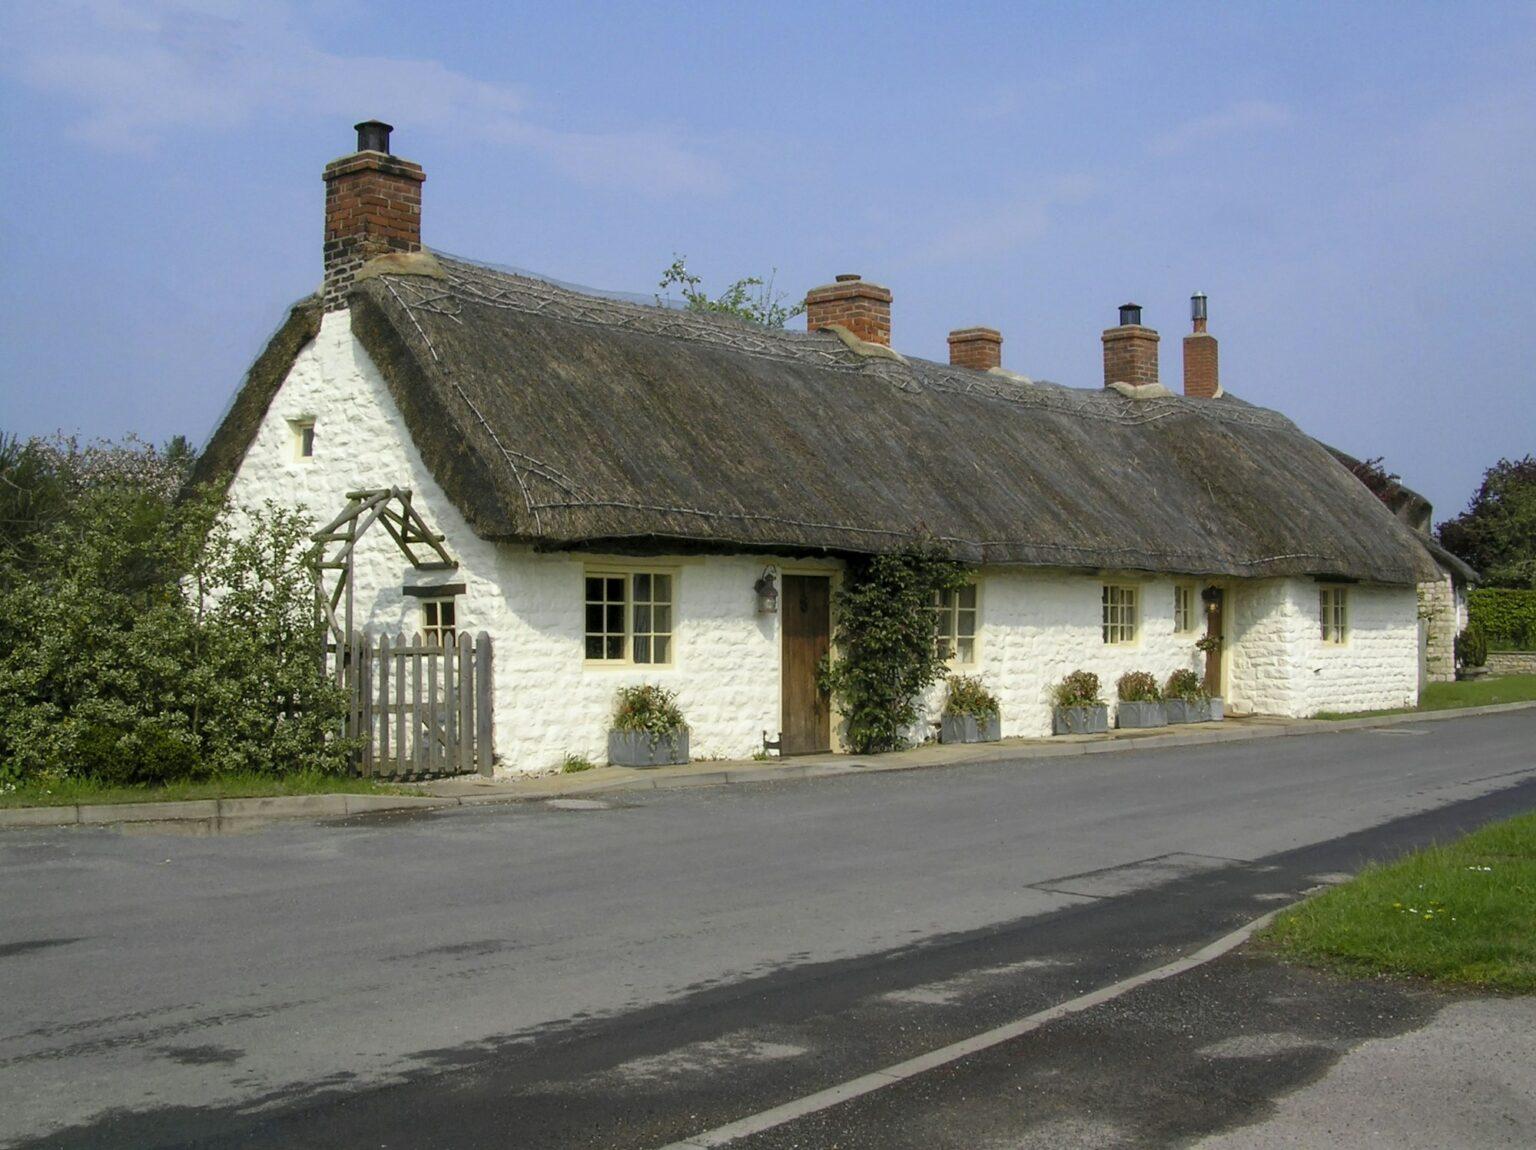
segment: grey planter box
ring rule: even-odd
[[[1101,704],[1096,706],[1057,707],[1052,710],[1052,730],[1054,735],[1081,734],[1099,734],[1108,732],[1108,705]]]
[[[1222,721],[1224,718],[1224,702],[1222,698],[1218,697],[1213,697],[1207,701],[1210,709],[1208,717],[1210,721]]]
[[[1000,740],[1000,716],[995,713],[980,719],[971,715],[941,714],[940,742],[944,744],[961,743],[994,742]]]
[[[1162,727],[1168,724],[1163,702],[1137,702],[1121,701],[1117,709],[1116,724],[1119,729],[1141,729]]]
[[[610,765],[644,768],[689,763],[689,733],[686,727],[662,736],[654,736],[646,732],[610,730],[608,737],[608,757]]]
[[[1210,715],[1209,700],[1166,699],[1163,703],[1168,724],[1184,724],[1208,721]]]

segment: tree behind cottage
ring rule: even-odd
[[[344,701],[318,670],[319,630],[314,618],[312,582],[306,567],[307,525],[291,511],[261,508],[235,533],[220,497],[204,491],[178,502],[176,493],[187,462],[179,445],[160,451],[134,440],[83,447],[68,441],[0,444],[0,485],[21,515],[10,516],[0,555],[0,782],[85,775],[112,783],[158,782],[244,771],[339,768],[342,749],[326,736],[337,728]]]
[[[1438,526],[1440,544],[1481,572],[1485,586],[1536,589],[1536,455],[1515,460],[1501,459],[1485,472],[1482,482],[1462,514]]]

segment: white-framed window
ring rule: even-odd
[[[1324,643],[1338,645],[1344,644],[1347,640],[1348,624],[1347,588],[1339,586],[1323,586],[1319,591],[1321,637]]]
[[[1136,586],[1113,585],[1105,584],[1102,589],[1102,628],[1103,642],[1107,644],[1131,644],[1136,642],[1138,626],[1138,602],[1139,590]]]
[[[449,647],[454,646],[457,640],[456,599],[449,598],[425,599],[420,603],[423,640],[428,644]]]
[[[315,448],[315,420],[310,418],[288,420],[292,435],[294,458],[300,460],[313,458]]]
[[[674,594],[675,582],[672,572],[636,571],[610,572],[590,571],[585,574],[585,658],[592,662],[662,665],[672,662]]]
[[[941,658],[963,665],[975,664],[978,611],[978,592],[976,583],[970,583],[953,592],[935,593],[933,608],[935,616],[935,643]]]
[[[1174,633],[1187,633],[1196,629],[1198,617],[1195,610],[1196,595],[1194,586],[1186,584],[1175,584],[1174,589]]]

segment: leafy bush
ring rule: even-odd
[[[1098,676],[1086,671],[1078,670],[1067,675],[1053,690],[1052,696],[1055,705],[1059,707],[1073,707],[1103,705],[1105,701],[1099,697],[1100,683]]]
[[[273,774],[303,769],[340,770],[350,747],[337,737],[346,699],[319,669],[322,632],[314,614],[308,527],[297,514],[268,507],[235,520],[221,498],[204,492],[176,502],[170,464],[144,447],[40,448],[34,440],[28,447],[34,493],[53,486],[68,495],[61,504],[35,499],[33,508],[49,507],[8,538],[0,557],[0,763],[13,779],[88,777],[115,784],[161,783],[240,771]]]
[[[818,684],[835,698],[847,721],[847,739],[854,753],[867,754],[895,750],[905,745],[906,734],[918,720],[918,696],[944,676],[945,663],[935,641],[934,596],[957,591],[965,584],[964,568],[932,544],[919,544],[894,553],[853,560],[836,598],[837,621],[835,634],[839,655],[823,659]]]
[[[980,677],[955,674],[948,677],[948,693],[944,709],[945,714],[974,716],[979,719],[988,718],[999,713],[1000,709],[998,698],[987,689]]]
[[[1468,594],[1468,609],[1471,624],[1480,627],[1489,645],[1495,649],[1536,650],[1536,590],[1477,588]]]
[[[1481,667],[1486,664],[1488,649],[1487,641],[1482,629],[1474,622],[1460,633],[1455,640],[1455,658],[1459,664],[1469,667]]]
[[[1151,673],[1142,671],[1133,671],[1123,674],[1117,681],[1117,692],[1119,700],[1127,702],[1158,702],[1161,696],[1156,679]]]
[[[614,725],[616,730],[645,732],[655,737],[665,736],[682,729],[686,726],[674,692],[653,683],[618,689]]]
[[[1179,699],[1189,701],[1199,701],[1208,697],[1202,679],[1195,671],[1188,669],[1179,669],[1170,674],[1163,688],[1163,697],[1169,699]]]
[[[1536,589],[1531,579],[1536,576],[1536,496],[1536,455],[1514,460],[1502,459],[1488,469],[1464,512],[1439,526],[1437,530],[1441,544],[1468,563],[1483,574],[1485,585]]]

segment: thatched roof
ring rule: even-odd
[[[1322,446],[1281,416],[1230,397],[1131,399],[1106,389],[1078,390],[899,357],[868,355],[835,334],[770,331],[744,322],[584,295],[535,279],[444,258],[373,269],[350,297],[353,330],[382,372],[427,465],[478,534],[554,548],[754,550],[851,554],[895,549],[919,537],[933,538],[966,562],[1244,576],[1313,574],[1392,583],[1415,582],[1427,559],[1412,534]],[[206,473],[237,466],[253,427],[221,427],[209,448]]]

